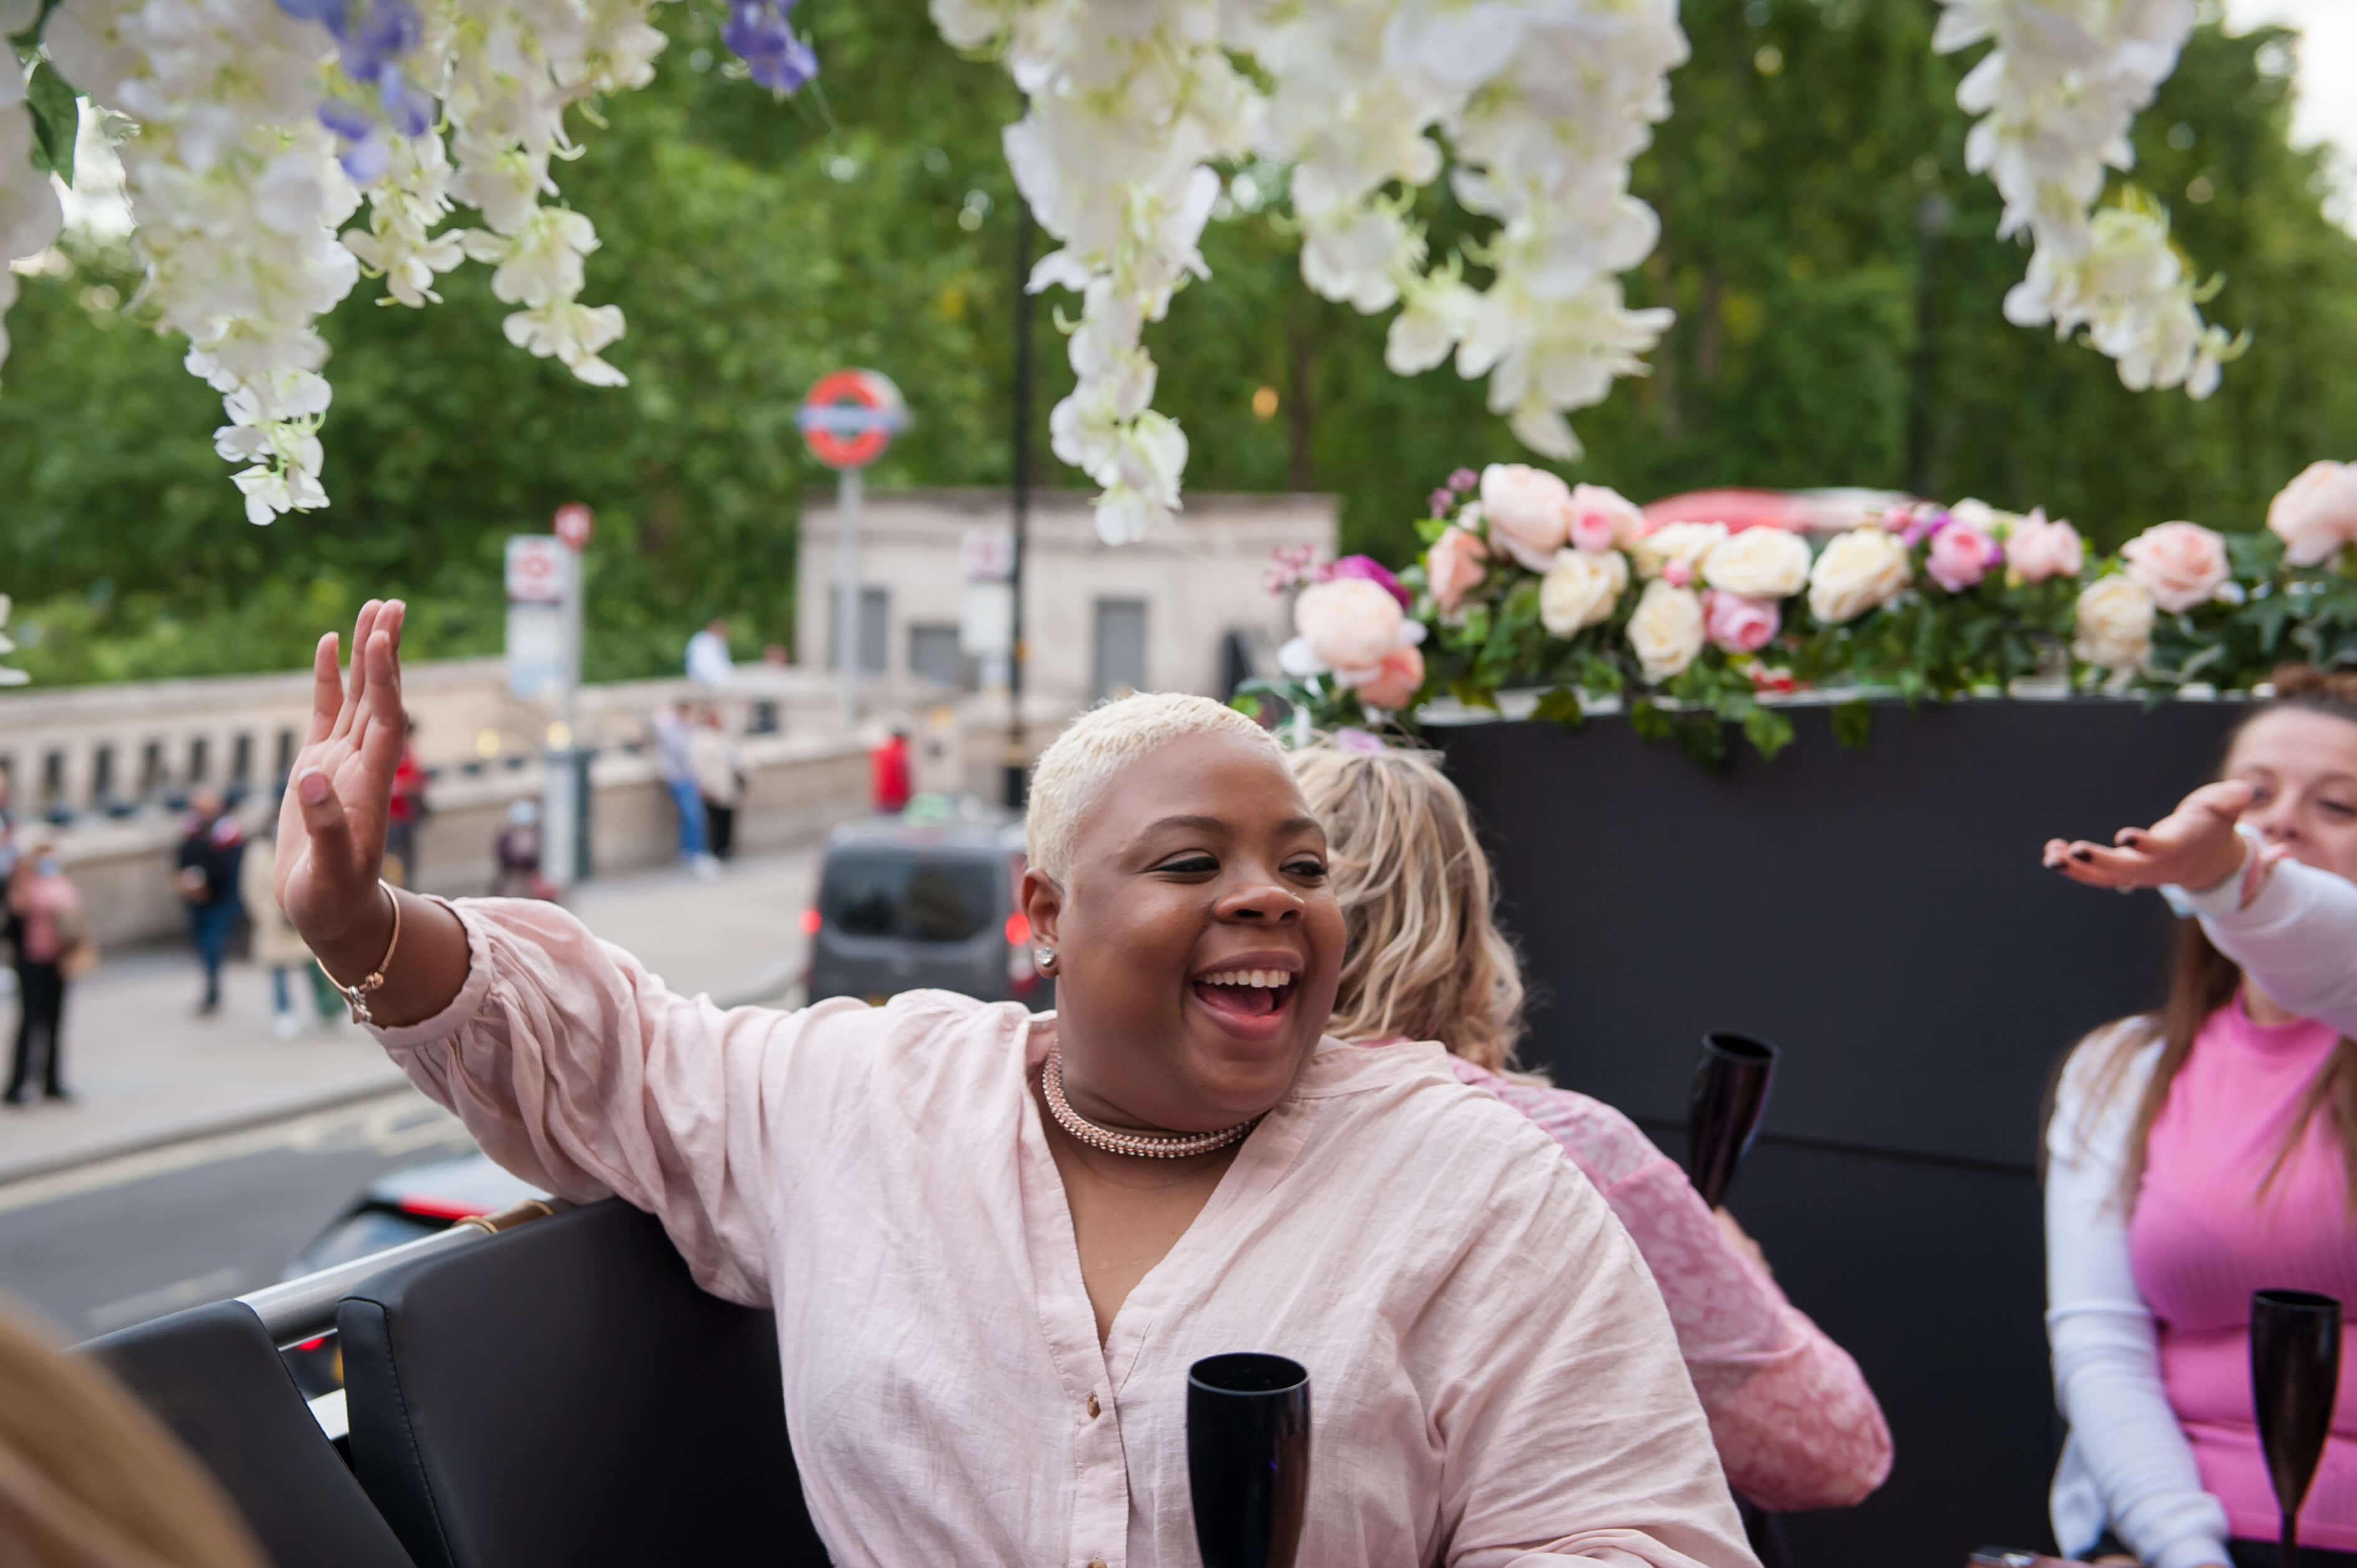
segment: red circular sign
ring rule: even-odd
[[[576,551],[585,548],[591,536],[594,524],[594,514],[589,507],[581,502],[571,502],[559,507],[554,513],[553,532],[565,544]]]
[[[908,420],[899,390],[887,377],[872,371],[847,369],[830,373],[814,385],[798,413],[797,423],[813,455],[821,462],[837,469],[862,467],[877,459]]]

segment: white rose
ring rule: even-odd
[[[2072,652],[2082,661],[2115,671],[2138,668],[2148,654],[2157,606],[2149,591],[2128,575],[2119,575],[2100,579],[2083,591],[2076,605],[2076,636]]]
[[[1910,577],[1906,547],[1896,538],[1878,527],[1860,527],[1835,539],[1817,558],[1810,575],[1809,608],[1822,625],[1845,623],[1889,601],[1906,586]]]
[[[1669,524],[1638,540],[1634,547],[1638,575],[1646,579],[1659,577],[1669,562],[1680,561],[1695,565],[1729,537],[1725,523],[1680,522]]]
[[[1706,640],[1705,617],[1700,596],[1691,589],[1678,587],[1658,578],[1648,585],[1628,626],[1629,641],[1641,661],[1645,679],[1657,684],[1684,671],[1702,650]]]
[[[1709,585],[1729,593],[1755,598],[1780,599],[1797,594],[1807,584],[1812,554],[1803,537],[1774,527],[1753,527],[1735,534],[1714,547],[1702,562],[1702,574]]]
[[[1630,578],[1627,559],[1618,550],[1598,553],[1574,549],[1560,550],[1540,582],[1540,615],[1547,632],[1566,639],[1610,618]]]

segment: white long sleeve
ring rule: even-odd
[[[2331,873],[2287,858],[2273,868],[2248,908],[2235,908],[2242,878],[2238,875],[2201,893],[2177,892],[2172,901],[2184,912],[2199,915],[2213,945],[2244,969],[2247,977],[2268,997],[2297,1015],[2322,1020],[2345,1034],[2357,1033],[2357,885]]]
[[[2104,1066],[2125,1043],[2118,1030],[2146,1027],[2132,1020],[2090,1037],[2066,1068],[2047,1135],[2049,1164],[2045,1189],[2050,1340],[2059,1404],[2072,1432],[2050,1502],[2059,1545],[2072,1556],[2090,1549],[2106,1526],[2150,1568],[2190,1568],[2226,1563],[2227,1519],[2223,1506],[2202,1487],[2192,1452],[2165,1396],[2158,1361],[2156,1323],[2135,1285],[2119,1184],[2136,1104],[2160,1051],[2158,1039],[2139,1048],[2100,1107],[2090,1104]]]

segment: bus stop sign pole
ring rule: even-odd
[[[846,731],[857,723],[860,639],[860,585],[857,565],[858,514],[862,495],[862,470],[882,456],[893,437],[909,424],[905,404],[895,384],[880,372],[848,368],[829,373],[814,385],[797,413],[797,424],[813,457],[838,472],[838,533],[834,650],[842,682],[843,717]]]

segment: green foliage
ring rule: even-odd
[[[336,402],[325,427],[332,510],[250,529],[210,439],[219,404],[139,317],[129,257],[78,253],[72,274],[24,276],[0,412],[0,552],[36,678],[48,682],[287,664],[368,593],[402,593],[420,608],[413,645],[426,654],[496,650],[500,542],[578,498],[598,510],[590,569],[590,667],[599,677],[673,671],[690,628],[726,611],[745,649],[790,637],[799,498],[832,478],[803,458],[791,416],[815,376],[843,362],[875,365],[902,384],[916,419],[870,483],[1000,486],[1008,478],[1016,210],[997,134],[1021,109],[1003,72],[941,45],[921,6],[804,5],[825,74],[784,104],[728,73],[710,3],[662,8],[673,39],[654,86],[609,103],[559,180],[604,236],[586,299],[621,305],[630,334],[610,355],[633,384],[600,392],[505,344],[481,269],[463,268],[423,314],[385,306],[371,283],[328,320]],[[2287,146],[2287,80],[2258,70],[2280,32],[2200,29],[2136,133],[2136,181],[2163,199],[2189,256],[2227,282],[2210,314],[2255,340],[2209,402],[2126,392],[2100,355],[2005,323],[1999,307],[2028,252],[1996,241],[1996,194],[1964,168],[1954,85],[1974,60],[1930,54],[1933,7],[1810,0],[1684,0],[1694,59],[1672,79],[1674,111],[1635,173],[1665,228],[1631,296],[1678,309],[1653,371],[1576,418],[1589,456],[1566,472],[1641,499],[1712,485],[1869,484],[2071,516],[2103,547],[2171,517],[2248,531],[2275,490],[2310,459],[2357,454],[2357,242],[2321,216],[2318,156]],[[1419,498],[1454,467],[1528,456],[1451,368],[1403,381],[1382,366],[1384,323],[1316,298],[1302,285],[1278,169],[1252,166],[1204,238],[1213,282],[1184,290],[1148,340],[1162,367],[1157,402],[1188,430],[1193,490],[1315,489],[1341,497],[1345,548],[1402,562],[1419,550]],[[1480,703],[1507,670],[1609,693],[1621,672],[1588,650],[1554,648],[1523,601],[1468,624],[1473,646],[1436,684]],[[1824,648],[1828,664],[1886,658],[1902,642],[1930,669],[2018,670],[2063,605],[2018,608],[2029,626],[1894,619]],[[2263,596],[2236,613],[2250,649],[2343,650],[2352,626]],[[1041,299],[1033,471],[1049,483],[1081,482],[1045,456],[1047,412],[1071,380]],[[1418,208],[1443,249],[1469,229],[1431,192]],[[1759,709],[1737,720],[1758,745],[1778,733]]]

